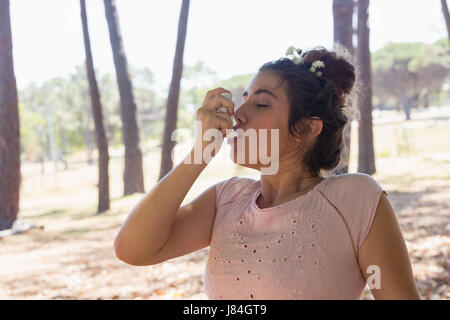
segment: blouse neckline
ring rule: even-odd
[[[254,195],[253,196],[251,206],[252,204],[253,209],[261,213],[267,213],[271,211],[273,211],[277,209],[286,207],[299,202],[299,201],[304,199],[320,185],[322,184],[330,178],[328,177],[322,180],[304,194],[301,195],[295,198],[277,205],[275,206],[264,208],[259,208],[259,207],[256,203],[256,201],[261,193],[262,188],[261,187],[261,180],[259,180],[258,187]]]

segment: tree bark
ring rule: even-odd
[[[354,0],[333,0],[334,34],[334,42],[338,42],[346,48],[352,55],[354,50],[353,41],[353,24]]]
[[[88,26],[85,0],[80,0],[81,16],[83,31],[83,36],[85,48],[86,60],[86,68],[89,85],[91,101],[96,137],[96,143],[99,157],[98,164],[99,173],[98,184],[98,208],[97,212],[100,213],[110,209],[109,180],[108,168],[109,166],[109,159],[108,144],[105,132],[103,120],[103,114],[100,96],[93,63]]]
[[[17,86],[14,72],[9,2],[8,0],[2,0],[0,3],[0,230],[10,229],[18,215],[21,177],[20,168],[20,130],[18,104]]]
[[[84,126],[83,130],[83,134],[87,151],[87,162],[90,166],[94,164],[93,155],[93,147],[91,131],[91,116],[89,108],[84,108],[83,113],[84,113],[83,120]]]
[[[159,179],[160,181],[173,168],[172,151],[176,143],[170,139],[175,129],[176,131],[180,85],[183,68],[183,59],[187,29],[187,25],[190,0],[183,0],[181,7],[178,26],[178,30],[176,48],[173,66],[172,77],[167,101],[165,121],[165,127],[163,137],[161,160]]]
[[[334,34],[334,42],[343,46],[348,50],[351,55],[354,51],[353,40],[353,18],[354,4],[353,0],[333,0]],[[332,171],[333,175],[348,173],[351,141],[351,118],[343,130],[344,147],[338,167]]]
[[[441,4],[444,17],[448,33],[448,38],[450,44],[450,16],[449,11],[446,0],[441,0]]]
[[[372,94],[371,71],[371,65],[369,41],[370,30],[368,24],[369,15],[368,11],[369,5],[369,0],[358,0],[358,13],[357,36],[358,41],[357,52],[357,56],[361,69],[359,80],[361,88],[358,97],[358,105],[361,117],[358,132],[359,139],[358,140],[359,145],[358,160],[358,172],[366,173],[370,175],[376,172],[375,165],[372,120]]]
[[[121,115],[123,127],[122,131],[125,150],[124,187],[124,195],[128,195],[137,192],[144,192],[143,166],[142,159],[142,154],[139,143],[140,140],[136,117],[136,105],[134,99],[131,80],[129,75],[127,61],[122,41],[122,37],[120,32],[119,21],[115,0],[104,0],[105,9],[105,13],[108,25],[113,56],[119,90]]]

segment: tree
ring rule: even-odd
[[[353,18],[354,4],[353,0],[334,0],[333,3],[334,31],[334,41],[338,46],[342,46],[352,55],[354,50],[353,43]],[[344,146],[340,161],[341,164],[331,173],[334,175],[344,174],[348,172],[349,159],[350,155],[351,137],[351,118],[343,129],[343,134]],[[351,103],[350,99],[347,103]]]
[[[159,180],[163,178],[173,167],[173,162],[171,157],[175,142],[171,138],[173,132],[176,128],[180,87],[181,78],[183,69],[183,59],[186,35],[190,0],[183,0],[182,2],[178,26],[178,31],[175,55],[173,66],[171,82],[167,102],[165,122],[165,127],[163,137],[161,161]]]
[[[20,132],[18,102],[17,88],[13,64],[12,41],[9,4],[9,0],[2,0],[0,3],[0,230],[11,228],[18,215],[21,176],[20,169]]]
[[[99,197],[98,206],[98,213],[100,213],[110,209],[109,182],[109,173],[108,175],[109,159],[108,145],[103,122],[103,114],[99,91],[95,74],[91,49],[88,26],[85,0],[80,0],[82,26],[83,28],[83,36],[85,48],[86,60],[86,70],[89,83],[92,111],[94,118],[94,124],[99,158],[98,163],[99,174],[98,193]]]
[[[337,42],[344,46],[352,54],[354,49],[353,44],[353,24],[354,0],[333,0],[334,34],[334,42]]]
[[[444,17],[448,33],[448,40],[450,44],[450,16],[449,11],[446,0],[441,0],[441,4]]]
[[[447,39],[443,38],[431,44],[416,42],[389,43],[372,54],[373,80],[374,96],[385,104],[391,102],[395,107],[402,106],[406,114],[406,119],[408,119],[409,109],[421,105],[427,106],[429,97],[432,93],[439,91],[448,77],[450,68],[449,44]]]
[[[75,71],[66,77],[58,77],[47,80],[42,85],[38,86],[31,84],[25,88],[19,91],[20,100],[23,107],[29,114],[39,118],[44,116],[44,123],[37,123],[33,126],[33,122],[21,121],[21,128],[31,129],[38,141],[34,142],[29,140],[30,135],[25,136],[21,135],[21,146],[26,149],[39,147],[42,157],[47,153],[51,157],[52,153],[51,150],[54,149],[56,153],[56,160],[58,160],[58,155],[63,155],[83,149],[90,148],[90,131],[94,132],[94,127],[90,126],[92,115],[89,97],[89,84],[86,75],[86,66],[75,66]],[[38,146],[34,143],[38,142]]]
[[[361,69],[359,78],[360,86],[360,90],[358,93],[358,105],[361,118],[359,122],[358,137],[359,148],[358,149],[358,172],[366,173],[370,175],[376,172],[375,165],[372,120],[372,94],[371,71],[371,62],[369,40],[370,30],[368,24],[369,15],[368,11],[369,5],[369,0],[358,0],[358,11],[357,34],[358,43],[357,48],[357,58]]]
[[[124,187],[124,195],[131,194],[137,192],[144,192],[143,166],[142,159],[142,154],[139,143],[140,139],[136,116],[136,105],[134,99],[131,80],[128,71],[127,61],[122,41],[119,24],[119,20],[115,0],[104,0],[106,20],[107,20],[117,80],[119,89],[121,118],[123,126],[123,138],[125,150]]]

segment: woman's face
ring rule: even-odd
[[[233,162],[243,166],[259,170],[263,167],[269,167],[268,161],[274,161],[298,147],[298,141],[288,133],[288,123],[290,106],[284,85],[279,85],[279,76],[269,72],[263,72],[255,77],[244,92],[242,99],[242,104],[235,110],[234,117],[239,128],[244,130],[245,134],[231,141],[232,155],[231,155]],[[239,153],[244,153],[244,158],[238,158]],[[256,156],[256,160],[251,161],[252,155]],[[275,134],[278,129],[278,136]]]

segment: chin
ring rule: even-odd
[[[274,151],[271,150],[271,147],[275,141],[269,141],[267,144],[267,149],[270,150],[269,155],[268,155],[266,150],[260,150],[259,145],[260,145],[258,136],[254,144],[250,142],[251,138],[241,136],[239,137],[234,137],[227,140],[227,142],[231,149],[230,154],[230,158],[235,164],[260,171],[269,172],[269,174],[277,173],[279,161],[279,152],[278,145],[275,144],[276,147]]]
[[[238,156],[236,152],[237,148],[236,146],[231,146],[232,149],[230,153],[230,158],[233,163],[242,167],[258,170],[260,169],[259,161],[258,157],[256,163],[250,163],[248,150],[246,148],[244,155],[245,160],[239,159],[242,161],[238,161]]]

